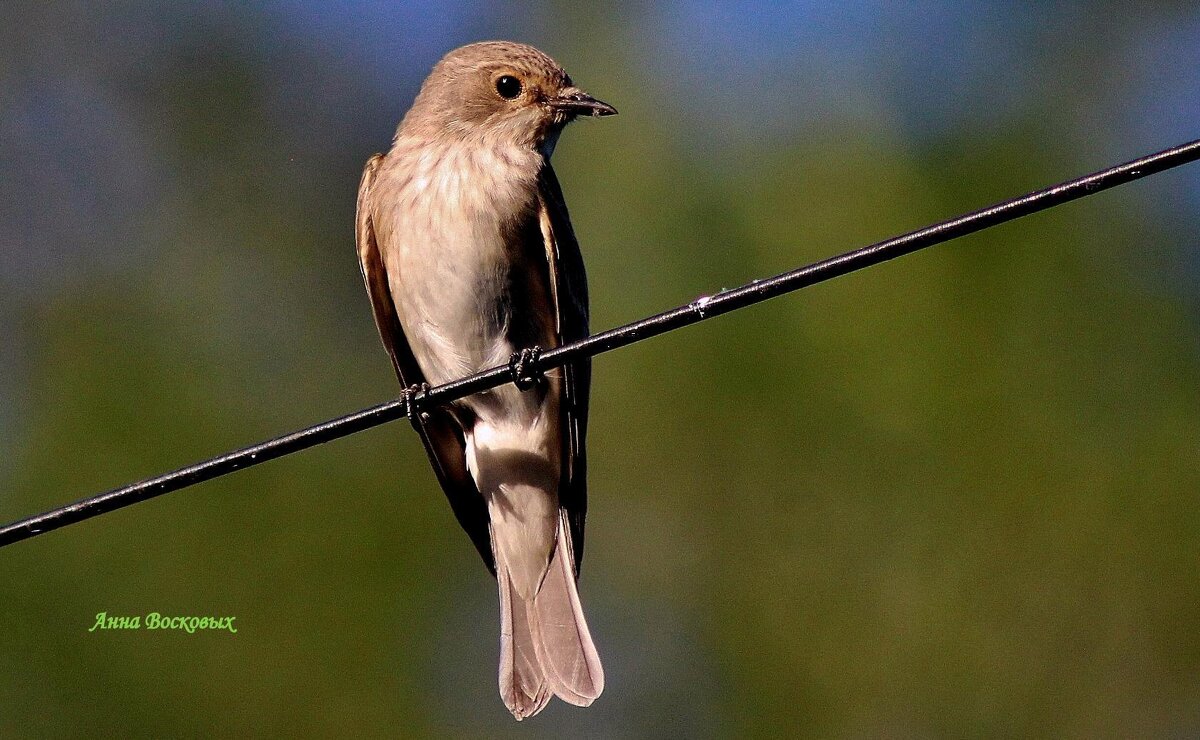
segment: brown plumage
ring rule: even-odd
[[[379,332],[403,385],[441,383],[507,361],[511,352],[533,345],[550,347],[588,335],[586,277],[563,198],[549,160],[561,129],[579,114],[608,115],[616,111],[579,90],[557,63],[533,47],[505,42],[485,42],[456,49],[435,66],[398,130],[390,152],[369,159],[359,190],[357,232],[360,262]],[[580,607],[576,584],[582,558],[586,507],[586,433],[590,362],[581,361],[547,374],[546,382],[523,394],[510,384],[429,412],[414,423],[457,518],[498,580],[501,615],[500,690],[507,707],[519,719],[538,713],[553,693],[573,704],[588,706],[603,690],[603,672]]]

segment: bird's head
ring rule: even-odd
[[[542,150],[550,149],[564,125],[579,116],[604,116],[618,113],[613,107],[594,98],[573,84],[569,76],[553,59],[531,46],[509,42],[492,41],[471,44],[451,51],[431,71],[398,133],[429,139],[489,140],[495,143],[520,145]]]

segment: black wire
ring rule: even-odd
[[[523,372],[534,374],[611,350],[806,287],[934,245],[1200,159],[1200,139],[946,221],[763,280],[698,299],[686,305],[549,350],[523,364]],[[496,367],[397,399],[150,479],[137,482],[4,526],[0,531],[0,547],[145,500],[389,422],[426,407],[440,405],[514,380],[513,364]]]

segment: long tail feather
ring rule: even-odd
[[[504,703],[518,721],[537,714],[545,707],[552,693],[544,680],[543,671],[538,659],[533,637],[529,628],[530,622],[526,601],[512,588],[506,564],[498,562],[497,573],[501,618],[499,689]]]
[[[583,613],[571,564],[569,533],[560,520],[554,553],[548,571],[528,613],[529,623],[537,658],[550,690],[565,701],[578,706],[588,706],[602,693],[604,686],[603,669]]]

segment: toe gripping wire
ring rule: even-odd
[[[544,371],[538,366],[542,350],[537,346],[523,349],[511,356],[509,363],[509,370],[513,384],[521,391],[527,391],[541,384],[545,379]]]
[[[538,345],[511,354],[508,367],[512,382],[520,391],[529,391],[545,381],[544,371],[538,366],[542,350]],[[418,425],[429,420],[429,413],[421,410],[421,404],[431,387],[428,383],[413,384],[402,391],[405,413],[411,423]]]
[[[429,421],[429,414],[420,410],[419,402],[429,390],[431,386],[425,382],[409,386],[402,391],[405,413],[411,423],[415,426],[419,426],[421,422]]]

